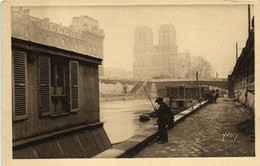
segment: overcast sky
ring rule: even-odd
[[[32,16],[42,18],[49,17],[51,22],[60,23],[66,26],[69,26],[73,17],[84,15],[91,17],[98,20],[100,27],[103,28],[105,34],[104,45],[104,61],[103,63],[105,67],[117,67],[132,71],[133,61],[134,32],[135,26],[146,25],[151,27],[153,32],[154,44],[158,44],[158,30],[160,25],[170,23],[174,24],[177,34],[177,38],[178,52],[190,51],[191,56],[201,56],[210,62],[215,71],[219,73],[219,77],[226,77],[232,71],[235,64],[235,43],[238,41],[239,53],[244,46],[248,35],[248,5],[172,5],[170,6],[112,6],[78,7],[30,7]]]

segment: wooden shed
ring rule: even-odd
[[[203,100],[203,97],[204,87],[197,85],[179,85],[175,86],[167,87],[167,95],[166,95],[169,99],[169,104],[171,108],[189,108],[200,100]]]
[[[13,155],[14,158],[45,158],[68,157],[91,157],[112,146],[103,128],[103,124],[100,122],[99,109],[99,88],[98,65],[102,63],[102,59],[40,44],[15,38],[12,38],[12,56],[13,90],[13,146],[14,150]]]

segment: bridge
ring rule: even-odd
[[[138,79],[129,79],[125,78],[111,77],[107,77],[101,76],[100,75],[99,80],[101,83],[110,84],[114,84],[118,83],[125,84],[134,84],[134,85],[138,83],[139,82],[141,81]]]
[[[140,84],[142,82],[147,82],[148,84],[153,83],[154,83],[157,85],[173,86],[178,85],[197,85],[195,84],[202,85],[206,85],[221,88],[227,90],[228,90],[228,79],[226,78],[213,78],[203,79],[199,79],[198,82],[194,79],[156,79],[146,80],[132,79],[122,78],[110,77],[106,77],[100,76],[99,79],[101,83],[110,84],[114,84],[118,83],[125,84],[137,85],[137,86],[141,87]],[[135,89],[137,89],[136,87]]]
[[[206,79],[199,79],[198,82],[196,80],[192,79],[167,79],[153,80],[147,81],[151,83],[162,84],[166,86],[184,85],[206,85],[221,88],[227,90],[228,90],[228,79],[226,78],[210,78]]]
[[[112,95],[114,94],[121,95],[130,94],[128,95],[133,95],[138,98],[143,98],[147,97],[147,92],[151,97],[155,97],[161,94],[161,93],[165,93],[166,87],[178,86],[193,85],[202,85],[211,86],[223,89],[228,90],[228,79],[226,78],[219,78],[203,79],[199,79],[198,82],[194,79],[153,79],[149,80],[129,79],[124,78],[108,77],[99,77],[99,80],[101,84],[100,87],[100,94],[104,95],[108,94]]]

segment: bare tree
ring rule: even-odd
[[[214,72],[212,67],[210,63],[202,57],[200,56],[195,56],[191,58],[190,70],[191,71],[187,73],[187,77],[190,78],[194,78],[196,75],[196,71],[198,71],[199,77],[200,78],[213,78],[214,76]]]

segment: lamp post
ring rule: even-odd
[[[200,104],[201,92],[201,87],[199,86],[197,90],[198,101]],[[196,71],[196,85],[198,86],[199,85],[198,78],[198,71]]]
[[[198,86],[198,71],[196,71],[196,83]]]

